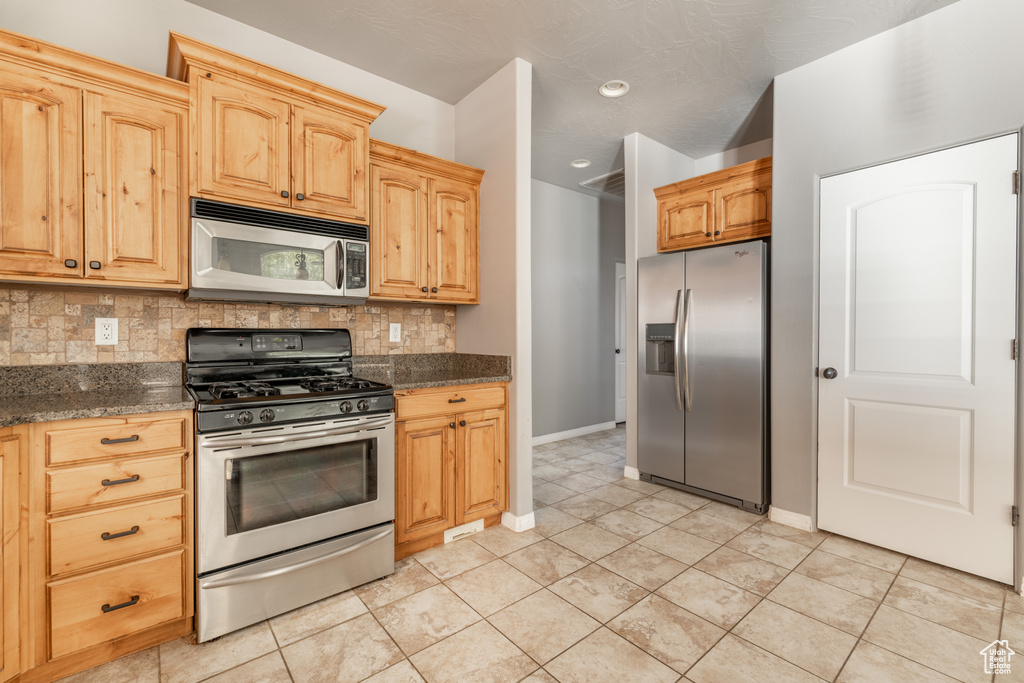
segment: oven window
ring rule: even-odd
[[[227,535],[244,532],[377,500],[377,472],[378,466],[376,438],[361,441],[307,448],[280,453],[230,460],[227,485]]]
[[[323,250],[300,248],[289,248],[282,245],[213,237],[213,262],[218,270],[241,273],[282,280],[303,281],[324,281],[324,254]]]

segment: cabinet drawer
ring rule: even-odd
[[[184,553],[178,552],[98,572],[49,586],[51,658],[55,658],[184,616],[183,585]]]
[[[396,396],[396,420],[402,420],[441,415],[446,415],[505,406],[505,388],[501,383],[493,386],[468,389],[460,389],[456,387],[451,390],[439,391],[435,393],[414,393]]]
[[[184,495],[171,498],[54,520],[48,520],[50,576],[57,576],[169,548],[184,543]]]
[[[186,443],[185,436],[186,426],[184,417],[161,420],[141,420],[115,424],[46,432],[47,465],[57,465],[129,455],[138,455],[170,450],[184,450]]]
[[[48,511],[52,513],[87,506],[124,501],[140,497],[172,492],[183,489],[185,483],[184,456],[176,454],[172,455],[118,461],[89,466],[47,472]]]

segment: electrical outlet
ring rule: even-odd
[[[389,342],[402,342],[401,327],[401,323],[390,323],[390,331]]]
[[[95,318],[95,345],[116,345],[118,342],[118,319],[114,318]]]

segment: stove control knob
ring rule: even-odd
[[[250,424],[253,420],[253,414],[249,411],[243,411],[238,414],[237,422],[242,425],[246,425]]]
[[[358,410],[361,412],[366,412],[369,408],[369,403],[365,400],[360,400],[357,405]]]
[[[275,418],[275,412],[271,409],[265,409],[260,412],[260,421],[264,423],[268,423],[272,422]]]
[[[343,401],[340,406],[340,412],[343,414],[347,414],[351,412],[352,408],[352,404],[348,401]]]

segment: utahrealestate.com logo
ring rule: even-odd
[[[1011,671],[1011,659],[1016,653],[1008,646],[1008,640],[996,640],[985,648],[979,652],[984,658],[984,674],[1009,674]]]

